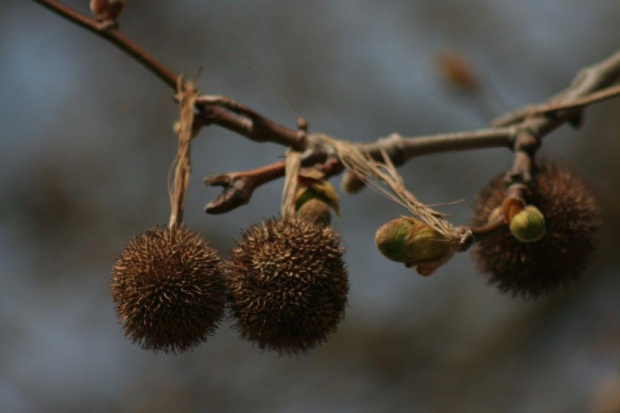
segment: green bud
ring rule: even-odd
[[[339,198],[338,194],[332,185],[327,180],[316,180],[307,185],[305,185],[299,188],[296,197],[296,209],[298,210],[307,202],[312,199],[317,199],[325,203],[332,208],[333,208],[337,216],[340,216]]]
[[[411,220],[404,218],[400,218],[389,221],[378,229],[375,236],[375,243],[381,253],[387,258],[393,261],[400,262],[405,262],[406,245],[407,232],[412,227],[413,223]]]
[[[330,207],[326,203],[322,201],[317,199],[310,199],[303,203],[297,212],[298,216],[305,219],[311,220],[315,222],[320,225],[329,226],[331,222],[331,216]]]
[[[319,198],[319,194],[316,193],[316,192],[309,188],[308,188],[304,190],[304,191],[297,195],[296,204],[296,209],[299,210],[304,204],[313,199]]]
[[[375,239],[376,244],[381,253],[390,260],[404,263],[408,267],[415,267],[419,275],[428,276],[432,274],[441,266],[450,260],[456,251],[456,243],[449,240],[425,223],[410,217],[402,217],[392,220],[380,227],[376,234]]]
[[[539,240],[544,236],[546,229],[545,219],[543,215],[537,207],[531,205],[527,206],[513,217],[510,223],[510,230],[514,237],[521,242],[526,243],[534,242]]]
[[[380,227],[375,236],[375,243],[382,254],[391,260],[405,263],[410,267],[422,262],[430,262],[438,260],[453,250],[454,245],[443,236],[424,223],[412,218],[403,217],[392,220]]]
[[[437,232],[429,226],[423,223],[418,221],[415,225],[410,228],[407,234],[405,242],[407,246],[406,255],[406,265],[415,265],[422,262],[431,262],[439,260],[452,251],[455,245],[448,241],[444,236]]]

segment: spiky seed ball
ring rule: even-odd
[[[309,220],[295,218],[271,219],[255,225],[244,232],[237,248],[231,251],[229,260],[225,265],[232,312],[236,322],[235,327],[244,339],[254,342],[259,348],[274,350],[281,354],[292,354],[303,353],[324,341],[344,317],[349,287],[348,274],[343,259],[343,249],[340,245],[340,237],[332,228],[319,225]]]
[[[503,292],[518,296],[533,298],[544,293],[548,293],[573,284],[581,278],[589,262],[595,246],[595,235],[599,226],[599,212],[594,198],[589,192],[583,181],[568,171],[550,163],[537,165],[537,169],[532,188],[532,193],[528,203],[537,207],[543,215],[546,222],[546,231],[540,240],[530,243],[523,243],[516,239],[507,228],[476,243],[473,249],[473,256],[481,273],[487,275],[488,282],[495,285]],[[481,193],[473,210],[474,214],[472,226],[478,227],[487,223],[488,218],[504,199],[505,191],[505,183],[502,175],[491,182]]]
[[[219,256],[206,240],[197,233],[185,227],[172,229],[157,227],[135,237],[127,245],[114,266],[111,289],[118,316],[127,337],[147,350],[167,352],[182,352],[201,343],[214,332],[223,316],[226,298],[226,291]]]

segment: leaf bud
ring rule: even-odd
[[[528,205],[522,210],[514,216],[510,222],[510,231],[515,238],[521,242],[526,243],[534,242],[539,240],[544,236],[546,229],[545,218],[538,208],[532,205]]]
[[[96,20],[103,22],[111,21],[114,22],[121,14],[124,8],[125,4],[125,0],[90,0],[90,8],[92,13]]]
[[[302,204],[300,208],[298,209],[297,214],[300,218],[308,219],[320,225],[325,226],[329,226],[331,222],[331,216],[330,207],[324,202],[318,199],[310,199]]]
[[[394,261],[403,263],[408,267],[415,267],[419,274],[425,276],[431,275],[436,269],[447,262],[453,255],[455,251],[455,245],[428,225],[415,219],[407,217],[392,220],[380,227],[375,236],[375,243],[382,254],[387,258]]]
[[[389,221],[378,229],[375,236],[375,243],[380,252],[387,258],[393,261],[400,262],[405,262],[406,244],[406,239],[407,233],[413,224],[410,220],[403,217]]]

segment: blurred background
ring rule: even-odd
[[[0,412],[183,412],[187,411],[366,412],[397,411],[434,412],[620,412],[620,260],[616,249],[620,240],[620,191],[617,181],[620,170],[620,99],[589,108],[583,130],[576,132],[566,126],[546,139],[542,153],[579,173],[599,196],[604,215],[600,248],[583,284],[569,292],[533,303],[501,295],[478,275],[468,254],[461,254],[428,279],[383,258],[374,246],[374,230],[405,211],[371,191],[342,198],[343,217],[334,223],[345,239],[352,286],[345,322],[327,343],[304,357],[282,357],[260,351],[238,338],[227,321],[207,343],[181,356],[148,354],[125,339],[115,317],[109,289],[112,265],[128,239],[169,218],[166,176],[177,146],[171,127],[177,116],[169,88],[114,47],[30,1],[2,1],[0,10]],[[394,132],[415,135],[482,128],[497,114],[545,99],[568,85],[578,70],[613,53],[620,44],[620,2],[608,0],[477,1],[439,0],[316,0],[309,2],[238,0],[130,0],[120,23],[124,31],[174,70],[192,76],[202,67],[200,85],[204,93],[227,94],[292,127],[297,116],[254,69],[229,59],[209,45],[210,41],[262,68],[314,130],[355,141],[370,142]],[[201,187],[202,176],[262,166],[280,159],[284,149],[273,144],[257,144],[217,127],[206,129],[192,147],[194,169],[185,220],[225,255],[242,228],[278,213],[282,180],[258,189],[249,205],[222,216],[204,215],[202,206],[219,194],[217,189]],[[477,191],[513,161],[510,151],[497,149],[420,157],[401,168],[408,185],[423,202],[436,203],[465,199],[463,203],[447,208],[457,223],[467,224]],[[469,62],[480,82],[480,91],[462,90],[446,82],[438,65],[442,56],[460,56]],[[67,4],[87,13],[88,0],[67,0]]]

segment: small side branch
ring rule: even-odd
[[[521,122],[527,118],[559,111],[571,112],[557,117],[564,120],[576,117],[574,109],[582,109],[588,105],[617,96],[620,91],[615,88],[611,88],[607,91],[603,90],[617,81],[620,77],[620,52],[616,52],[604,60],[580,71],[574,79],[569,88],[549,99],[547,103],[540,105],[527,106],[499,117],[492,122],[492,126],[497,127],[512,125]]]
[[[285,162],[278,162],[273,164],[251,170],[238,172],[231,172],[207,177],[203,181],[204,186],[219,186],[224,188],[221,194],[214,200],[209,203],[205,206],[205,212],[212,214],[220,214],[232,211],[238,207],[247,204],[250,200],[255,189],[274,180],[281,178],[285,176]],[[332,158],[314,168],[322,172],[326,179],[342,172],[343,166],[337,158]],[[303,160],[302,166],[306,163],[313,163]]]
[[[385,151],[395,165],[401,165],[413,158],[419,156],[439,153],[490,148],[511,148],[518,133],[518,127],[508,127],[506,128],[495,128],[453,133],[440,134],[415,137],[404,137],[399,134],[393,134],[372,144],[361,145],[362,149],[378,160],[382,160],[381,151]]]
[[[511,148],[519,130],[513,127],[491,129],[417,137],[405,138],[398,134],[393,134],[372,144],[360,145],[360,149],[366,151],[378,160],[382,159],[381,153],[385,152],[393,160],[395,165],[401,165],[415,156],[425,155],[450,151],[456,151],[503,147]],[[262,185],[284,176],[284,162],[279,162],[264,167],[242,172],[234,172],[212,176],[204,179],[204,184],[208,186],[221,186],[225,188],[217,198],[205,207],[206,212],[212,214],[225,213],[248,203],[255,189]],[[345,169],[339,159],[333,157],[318,167],[328,178],[340,173]],[[305,158],[303,166],[311,166],[314,159]],[[313,135],[309,135],[309,139],[313,139]]]
[[[620,94],[620,87],[609,87],[620,78],[620,51],[599,63],[591,66],[583,70],[576,76],[568,89],[552,98],[549,103],[540,105],[534,110],[529,109],[531,114],[523,115],[528,112],[527,108],[519,110],[499,119],[495,124],[508,124],[521,116],[525,116],[519,124],[520,131],[514,143],[515,160],[512,168],[507,175],[506,179],[509,186],[506,193],[506,200],[513,199],[525,200],[529,194],[529,190],[535,165],[535,155],[540,147],[543,138],[566,122],[570,122],[577,125],[581,123],[582,111],[587,105],[605,100]]]
[[[539,105],[531,105],[505,115],[493,122],[493,126],[504,126],[520,122],[529,117],[544,115],[549,115],[554,116],[558,112],[578,109],[582,109],[591,104],[604,101],[616,97],[620,94],[620,85],[616,85],[593,93],[581,98],[566,102],[550,102]]]
[[[144,66],[172,89],[176,91],[176,83],[178,75],[139,46],[122,33],[119,29],[104,22],[99,22],[86,16],[56,0],[33,0],[37,3],[43,6],[57,14],[111,42]]]
[[[285,162],[279,162],[267,166],[247,171],[237,172],[231,172],[208,177],[203,180],[204,186],[218,186],[223,187],[222,193],[214,200],[205,206],[205,212],[212,214],[222,214],[230,211],[249,202],[254,191],[258,187],[262,185],[284,176],[285,172]]]

